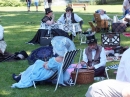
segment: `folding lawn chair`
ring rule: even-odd
[[[58,70],[48,79],[46,80],[51,80],[51,81],[55,79],[57,79],[57,81],[56,86],[54,91],[56,91],[59,83],[60,78],[62,71],[64,73],[71,64],[72,63],[74,58],[77,53],[78,53],[79,49],[77,50],[68,51],[64,56],[63,63],[60,70],[59,74],[58,75]],[[36,89],[36,87],[35,82],[33,80],[33,84]]]

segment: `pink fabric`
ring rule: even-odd
[[[67,70],[67,71],[71,76],[71,72],[74,71],[74,68],[82,68],[81,64],[76,65],[78,64],[71,64]]]
[[[130,33],[128,32],[124,32],[123,35],[127,37],[130,37]]]

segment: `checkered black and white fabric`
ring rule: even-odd
[[[46,24],[41,22],[40,29],[61,29],[68,33],[72,33],[75,37],[76,36],[76,32],[82,31],[80,27],[79,23],[65,24],[60,24],[56,23],[50,26]]]
[[[108,69],[116,69],[114,70],[118,69],[118,66],[120,65],[117,64],[115,64],[113,65],[105,67]]]

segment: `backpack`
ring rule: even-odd
[[[44,46],[40,47],[32,51],[30,55],[29,55],[27,59],[29,64],[32,65],[35,61],[39,59],[44,61],[48,61],[49,59],[50,58],[54,56],[53,53],[53,47],[51,46]]]

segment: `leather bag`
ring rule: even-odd
[[[51,44],[52,37],[40,37],[40,45],[43,46],[50,46]]]

